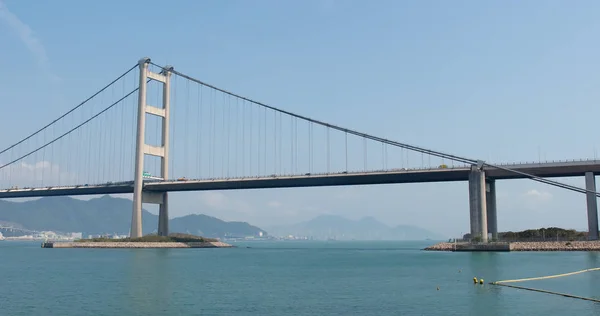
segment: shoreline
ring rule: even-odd
[[[562,241],[558,242],[554,241],[544,241],[542,242],[495,242],[474,244],[465,242],[455,243],[447,242],[443,242],[424,248],[425,251],[476,252],[480,251],[499,252],[512,252],[535,251],[600,251],[600,241]]]
[[[137,248],[233,248],[236,246],[222,242],[43,242],[41,246],[43,248],[100,248],[107,249],[122,248],[126,249]]]

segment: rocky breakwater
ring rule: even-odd
[[[423,250],[432,251],[489,251],[509,251],[509,244],[504,242],[478,243],[469,243],[465,242],[455,243],[443,242],[426,248]]]
[[[442,242],[423,249],[429,251],[600,251],[600,241],[562,241],[558,242],[554,241],[544,241],[542,242],[502,242],[480,243],[473,243],[473,244],[465,242],[458,243]]]
[[[454,251],[456,246],[459,244],[466,244],[464,243],[456,243],[444,242],[440,242],[440,243],[427,247],[424,249],[422,250],[431,251]]]
[[[42,248],[230,248],[234,247],[233,245],[217,241],[211,241],[207,242],[46,242],[42,243]]]
[[[559,242],[546,241],[542,242],[514,242],[510,243],[510,251],[600,251],[600,241],[561,241]]]

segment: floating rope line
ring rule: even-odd
[[[551,291],[539,289],[512,285],[493,282],[492,284],[500,286],[510,287],[513,288],[526,290],[556,295],[572,298],[578,299],[600,303],[600,299],[578,296],[570,294]]]
[[[599,268],[594,268],[577,271],[568,273],[546,276],[530,278],[507,280],[491,282],[492,285],[502,286],[519,289],[537,292],[556,295],[577,299],[595,302],[600,304],[600,299],[591,298],[564,293],[545,290],[533,288],[514,285],[506,284],[509,283],[514,283],[519,282],[540,280],[556,278],[568,276],[588,272],[596,271],[600,270],[600,266]]]
[[[596,271],[600,270],[600,267],[596,268],[592,268],[568,273],[554,275],[538,277],[530,278],[507,280],[493,282],[493,284],[504,283],[511,283],[529,281],[548,279],[561,277],[573,275],[587,272]]]

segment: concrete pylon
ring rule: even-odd
[[[596,192],[595,177],[594,172],[586,172],[585,175],[586,190],[591,191],[586,193],[587,206],[588,224],[588,239],[593,240],[598,240],[599,238],[598,229],[599,231],[598,222],[597,199],[596,195],[592,192]]]
[[[495,180],[488,179],[486,182],[486,199],[487,221],[487,229],[489,234],[491,234],[493,240],[497,240],[498,236],[497,219],[496,191]]]
[[[141,219],[142,209],[142,203],[148,203],[159,204],[159,214],[158,235],[165,236],[169,234],[168,219],[168,195],[166,192],[162,193],[148,192],[143,192],[144,170],[144,158],[146,154],[161,157],[161,173],[158,177],[165,180],[168,180],[169,144],[170,80],[171,72],[173,68],[169,66],[165,67],[160,73],[154,73],[147,68],[150,63],[150,58],[143,58],[138,62],[140,76],[139,80],[138,103],[137,132],[135,166],[134,184],[133,207],[130,237],[142,237],[142,223]],[[162,137],[161,146],[152,146],[145,143],[145,128],[146,114],[154,115],[162,118]],[[148,80],[153,80],[163,83],[163,90],[162,107],[148,106],[146,102],[147,86]]]
[[[471,237],[474,238],[480,238],[482,242],[488,242],[488,231],[486,194],[485,173],[482,168],[476,166],[472,166],[469,176],[469,197],[470,215]]]

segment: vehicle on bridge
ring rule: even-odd
[[[151,173],[147,172],[148,171],[143,171],[143,176],[142,174],[143,182],[149,182],[164,181],[164,179],[159,177],[152,176]]]

